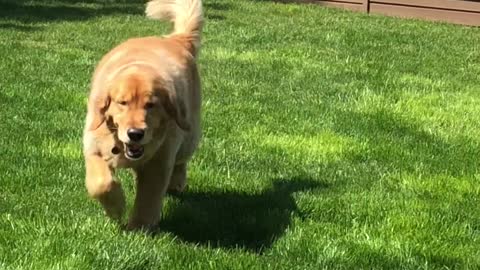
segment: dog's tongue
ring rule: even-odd
[[[127,158],[134,159],[138,159],[142,157],[143,155],[143,146],[142,146],[138,144],[126,144],[126,150],[125,155]]]
[[[129,144],[128,147],[130,150],[135,151],[139,150],[141,149],[141,145],[135,144]]]

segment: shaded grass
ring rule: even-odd
[[[190,192],[178,196],[178,201],[172,202],[168,211],[169,215],[165,216],[164,220],[160,226],[162,230],[171,232],[179,237],[183,241],[201,244],[207,244],[212,247],[231,248],[239,248],[261,253],[266,249],[270,248],[274,241],[281,236],[289,226],[292,214],[302,218],[302,214],[297,208],[292,193],[322,187],[321,183],[303,179],[292,179],[286,180],[276,179],[272,189],[266,190],[258,194],[219,191],[199,192]]]
[[[125,233],[104,218],[97,204],[88,199],[83,184],[84,173],[81,152],[81,135],[90,75],[99,58],[114,45],[130,37],[166,33],[169,26],[142,18],[142,1],[0,1],[0,73],[0,127],[2,131],[0,169],[0,269],[183,269],[187,268],[272,269],[354,269],[358,268],[397,269],[478,268],[480,264],[479,156],[480,30],[475,28],[357,14],[310,5],[277,4],[269,1],[205,1],[207,21],[200,64],[204,88],[204,139],[189,169],[190,190],[181,196],[167,198],[162,226],[157,234]],[[131,202],[134,191],[131,176],[122,172],[121,177]]]

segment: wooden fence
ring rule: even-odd
[[[321,5],[337,7],[370,13],[375,13],[400,17],[419,18],[431,20],[436,20],[468,25],[480,26],[480,0],[475,1],[471,0],[311,0],[307,2],[317,3]]]

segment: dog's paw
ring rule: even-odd
[[[184,192],[188,189],[188,185],[170,185],[168,188],[167,193],[171,195],[178,195]]]
[[[158,230],[159,226],[159,221],[151,222],[143,222],[134,220],[130,220],[124,227],[123,225],[123,229],[127,231],[141,231],[148,232],[152,233]]]
[[[122,221],[125,210],[125,208],[123,207],[111,207],[113,208],[104,209],[104,211],[105,215],[114,221],[118,223],[119,223]]]
[[[123,218],[125,212],[126,206],[125,198],[122,189],[120,185],[117,181],[112,181],[110,190],[104,194],[98,197],[98,198],[102,205],[104,210],[105,215],[111,219],[117,222],[121,222]]]

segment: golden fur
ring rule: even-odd
[[[148,17],[158,19],[171,19],[174,23],[174,32],[166,37],[147,37],[131,39],[117,46],[104,56],[96,68],[92,80],[83,139],[86,168],[86,187],[89,195],[100,202],[108,216],[120,222],[125,212],[125,199],[120,183],[115,179],[114,172],[116,168],[132,168],[136,176],[137,191],[132,213],[127,224],[128,229],[150,228],[159,222],[163,198],[167,190],[182,191],[186,185],[186,174],[187,164],[197,147],[201,135],[200,126],[200,82],[196,65],[203,19],[202,14],[201,0],[155,0],[147,3],[146,13]],[[142,140],[133,142],[127,132],[133,128],[145,131]],[[129,155],[132,151],[141,153],[141,158],[133,158]]]

